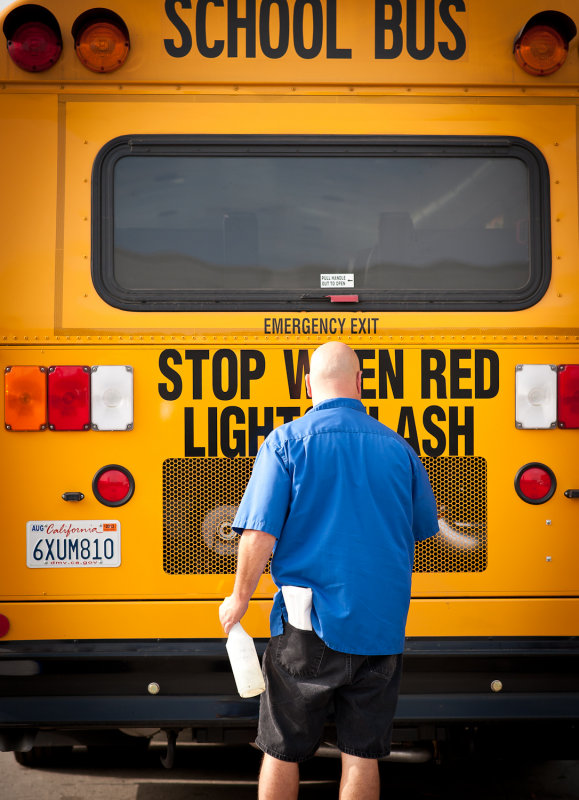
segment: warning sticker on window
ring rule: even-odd
[[[354,288],[354,273],[344,273],[342,274],[320,274],[320,288]]]

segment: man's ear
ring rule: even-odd
[[[306,389],[307,393],[307,397],[310,398],[312,397],[311,392],[310,374],[306,374],[305,377]]]
[[[357,393],[359,398],[361,398],[362,384],[362,373],[360,370],[356,375],[356,387]]]

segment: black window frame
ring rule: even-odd
[[[128,311],[327,311],[334,307],[329,296],[356,294],[358,301],[340,303],[340,309],[355,311],[516,311],[533,306],[543,297],[550,283],[551,267],[549,171],[545,158],[535,145],[520,137],[502,136],[354,136],[200,135],[127,135],[110,140],[97,155],[92,172],[92,280],[99,295],[109,306]],[[128,156],[239,155],[263,155],[269,153],[276,156],[358,156],[473,157],[520,158],[528,168],[530,213],[529,229],[530,280],[523,288],[514,290],[388,290],[356,289],[308,290],[251,289],[131,290],[120,287],[114,277],[114,170],[117,160]]]

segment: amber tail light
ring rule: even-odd
[[[47,391],[46,368],[41,366],[13,366],[5,368],[5,426],[8,431],[33,431],[44,430],[47,425]]]

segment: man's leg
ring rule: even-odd
[[[298,763],[285,761],[264,754],[259,779],[258,800],[297,800],[299,787],[299,768]]]
[[[342,752],[342,776],[340,785],[339,800],[379,800],[380,790],[380,779],[377,759],[362,758],[348,754]]]

